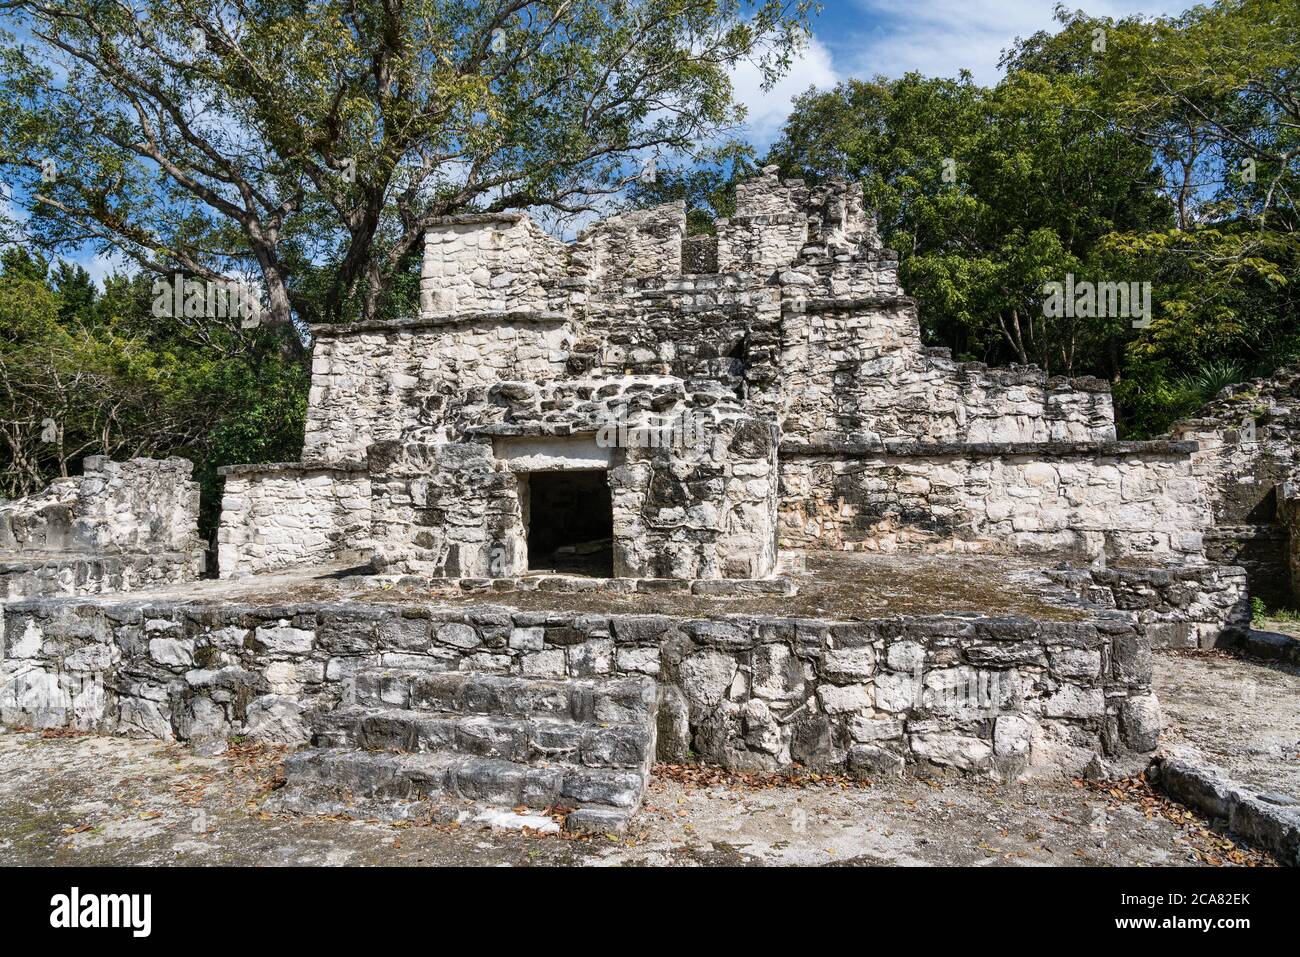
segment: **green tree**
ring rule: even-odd
[[[223,2],[218,0],[3,0],[22,42],[9,38],[0,49],[0,166],[17,202],[30,211],[29,233],[53,250],[91,242],[159,275],[179,270],[207,280],[230,274],[255,276],[264,288],[269,321],[286,329],[291,320],[332,321],[384,315],[386,297],[411,291],[410,268],[431,221],[461,211],[540,207],[574,213],[623,188],[636,176],[638,160],[654,152],[686,149],[740,119],[726,69],[744,58],[758,63],[770,79],[783,70],[805,36],[809,5],[803,0],[353,0]]]
[[[849,81],[826,93],[811,93],[800,99],[771,155],[790,172],[813,176],[844,175],[861,179],[868,205],[878,210],[882,239],[900,252],[900,277],[907,291],[919,300],[927,336],[963,355],[995,361],[1034,362],[1051,371],[1075,375],[1106,364],[1115,324],[1044,315],[1042,289],[1045,282],[1094,278],[1101,241],[1112,232],[1159,220],[1168,214],[1155,194],[1150,149],[1095,121],[1083,107],[1088,90],[1076,78],[1014,70],[993,89],[977,86],[966,73],[954,80],[907,75],[897,80]]]

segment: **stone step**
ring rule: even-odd
[[[647,782],[648,770],[591,768],[572,765],[532,766],[513,761],[464,754],[446,750],[417,753],[399,753],[320,747],[299,751],[285,759],[285,786],[275,799],[274,806],[298,812],[333,813],[355,801],[369,814],[378,801],[398,807],[446,796],[503,807],[570,808],[564,826],[577,831],[620,831],[639,805]]]
[[[653,729],[645,722],[614,724],[581,723],[567,717],[504,715],[423,711],[357,705],[311,716],[314,746],[419,753],[443,750],[522,763],[559,762],[591,768],[637,768],[649,765],[654,739]]]
[[[623,677],[604,679],[546,679],[453,672],[375,668],[356,673],[350,703],[371,707],[385,707],[416,711],[507,716],[545,716],[609,724],[633,724],[652,720],[656,701],[655,681],[647,677]]]

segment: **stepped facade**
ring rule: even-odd
[[[219,753],[233,735],[296,747],[271,806],[282,811],[450,819],[529,807],[533,826],[618,831],[639,806],[654,760],[883,776],[922,766],[1007,779],[1144,765],[1163,725],[1152,685],[1152,649],[1231,643],[1249,622],[1247,573],[1225,541],[1282,541],[1247,568],[1262,577],[1297,574],[1296,468],[1286,389],[1270,391],[1260,446],[1229,427],[1237,405],[1156,442],[1117,442],[1108,384],[963,362],[922,343],[916,305],[899,290],[896,254],[883,248],[856,186],[781,180],[772,168],[738,188],[736,213],[707,236],[687,237],[681,203],[611,217],[562,244],[521,214],[466,215],[436,223],[427,236],[418,316],[314,328],[311,395],[300,462],[226,467],[215,581],[194,581],[193,530],[198,502],[186,470],[167,464],[89,462],[73,509],[69,491],[0,507],[0,533],[29,583],[8,593],[0,677],[0,724],[141,734]],[[68,542],[115,543],[131,571],[112,576],[77,572]],[[110,475],[113,508],[91,506]]]
[[[716,235],[687,238],[681,203],[635,212],[597,223],[571,244],[559,243],[521,214],[453,217],[427,234],[419,317],[315,328],[312,387],[302,462],[229,468],[220,537],[220,574],[236,576],[347,555],[371,560],[377,570],[453,578],[501,578],[556,566],[555,549],[609,540],[603,575],[631,579],[767,579],[778,571],[780,549],[1030,552],[1160,563],[1201,563],[1210,515],[1192,472],[1189,442],[1116,443],[1110,391],[1102,380],[1049,377],[1033,367],[991,369],[922,345],[916,305],[899,290],[896,255],[881,246],[857,186],[782,181],[771,170],[739,187],[736,215],[716,224]]]

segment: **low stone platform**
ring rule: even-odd
[[[1267,665],[1255,659],[1219,652],[1207,654],[1160,654],[1155,657],[1155,685],[1170,723],[1161,737],[1157,780],[1160,787],[1174,798],[1226,824],[1232,832],[1270,850],[1286,863],[1300,866],[1300,711],[1295,704],[1300,693],[1300,670],[1281,664]]]
[[[1090,605],[1026,567],[935,559],[924,562],[846,557],[808,566],[797,596],[714,598],[689,594],[600,593],[431,596],[417,589],[329,572],[308,578],[206,584],[113,598],[34,599],[9,605],[0,716],[7,724],[78,727],[189,741],[200,749],[219,750],[233,734],[290,744],[330,745],[321,714],[344,720],[369,676],[388,670],[572,683],[643,678],[655,681],[659,759],[768,770],[799,765],[866,775],[898,774],[909,761],[1009,779],[1042,772],[1077,772],[1097,761],[1120,761],[1153,749],[1160,714],[1152,693],[1150,645],[1131,615]],[[493,704],[472,713],[503,715]],[[403,700],[384,705],[410,711]]]
[[[1056,582],[1041,560],[1013,556],[909,555],[810,552],[800,569],[770,580],[736,580],[734,589],[700,587],[727,582],[658,579],[620,580],[567,575],[534,575],[496,580],[374,575],[362,564],[335,562],[233,579],[206,580],[159,587],[131,596],[105,596],[104,601],[168,602],[207,606],[231,602],[259,606],[305,602],[361,602],[453,608],[499,605],[523,611],[551,611],[602,614],[652,614],[709,619],[740,615],[784,615],[844,620],[952,612],[989,615],[1008,614],[1058,621],[1079,620],[1100,607],[1089,594]],[[482,586],[500,580],[500,586]]]

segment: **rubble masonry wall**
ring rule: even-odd
[[[1209,515],[1185,454],[1166,443],[1117,443],[1092,449],[1007,445],[926,447],[913,444],[855,451],[836,448],[802,449],[781,446],[781,543],[785,547],[888,551],[897,550],[1067,553],[1086,561],[1096,557],[1152,559],[1161,562],[1198,560]]]
[[[227,467],[219,471],[225,476],[221,523],[218,533],[218,565],[221,578],[231,578],[302,564],[318,563],[351,556],[363,561],[369,554],[371,525],[371,479],[361,465],[319,466],[291,463]]]
[[[730,617],[725,620],[686,620],[650,615],[592,615],[515,611],[490,606],[459,610],[361,603],[265,605],[53,601],[34,598],[8,608],[0,699],[0,719],[7,725],[78,728],[221,745],[233,734],[289,745],[306,740],[305,709],[336,707],[361,669],[411,668],[550,677],[643,674],[656,676],[663,690],[658,722],[661,760],[697,759],[731,768],[811,768],[871,775],[897,773],[905,763],[928,763],[1011,779],[1035,773],[1076,774],[1096,758],[1152,752],[1162,720],[1151,686],[1150,644],[1124,615],[1067,623],[1007,617],[920,616],[837,624],[809,619]]]

